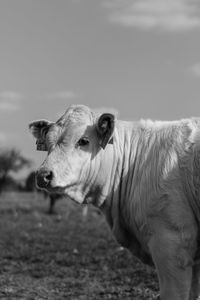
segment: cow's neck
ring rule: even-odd
[[[136,124],[129,122],[121,122],[119,121],[116,125],[114,136],[114,142],[109,150],[105,155],[109,155],[109,161],[105,166],[108,171],[108,175],[107,182],[110,183],[106,186],[104,188],[103,194],[108,196],[104,200],[100,208],[106,216],[108,222],[117,240],[124,246],[129,247],[127,243],[131,240],[129,237],[129,233],[126,229],[126,222],[127,212],[123,209],[128,206],[122,204],[124,201],[129,202],[131,198],[132,191],[131,190],[132,184],[128,181],[133,180],[132,176],[134,176],[134,162],[136,158],[137,154],[137,145],[138,141],[137,126],[137,122]],[[129,174],[131,169],[132,174]]]

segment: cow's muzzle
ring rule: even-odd
[[[36,173],[36,184],[38,187],[39,188],[47,188],[50,184],[53,178],[53,172],[51,170],[44,168],[39,169]]]

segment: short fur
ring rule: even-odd
[[[200,274],[198,264],[200,253],[199,239],[200,217],[200,119],[194,118],[168,122],[145,120],[134,122],[115,121],[115,127],[112,134],[113,144],[106,145],[105,150],[99,148],[98,139],[98,134],[95,130],[98,119],[91,110],[83,106],[73,106],[55,123],[54,127],[50,126],[50,132],[45,139],[50,140],[52,133],[56,133],[58,142],[60,137],[55,129],[55,125],[63,127],[61,136],[65,138],[65,147],[60,151],[56,143],[50,142],[49,154],[42,166],[54,172],[54,181],[50,182],[49,189],[61,187],[69,197],[81,203],[85,202],[92,203],[100,208],[104,213],[114,235],[120,244],[127,248],[144,262],[156,267],[158,274],[162,300],[180,300],[196,299],[200,294]],[[77,148],[75,141],[86,133],[90,140],[90,145],[82,149]],[[32,122],[30,126],[36,138],[40,140],[41,136],[36,123]],[[72,177],[77,179],[76,189],[67,184]],[[71,166],[73,162],[75,172]]]

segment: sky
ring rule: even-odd
[[[171,120],[200,115],[200,0],[21,0],[0,0],[0,147],[14,147],[18,149],[27,157],[34,161],[33,167],[39,166],[46,154],[35,151],[35,142],[28,130],[28,123],[33,120],[43,118],[54,121],[65,111],[70,104],[84,104],[94,108],[111,108],[118,112],[118,119],[135,120],[142,118],[147,118],[163,120]]]

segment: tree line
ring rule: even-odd
[[[0,149],[0,193],[5,190],[21,190],[26,187],[22,185],[24,183],[20,183],[16,178],[17,173],[21,171],[22,169],[31,167],[32,161],[29,159],[23,156],[21,152],[17,149],[13,148],[9,149],[5,148],[1,148],[3,149]]]

